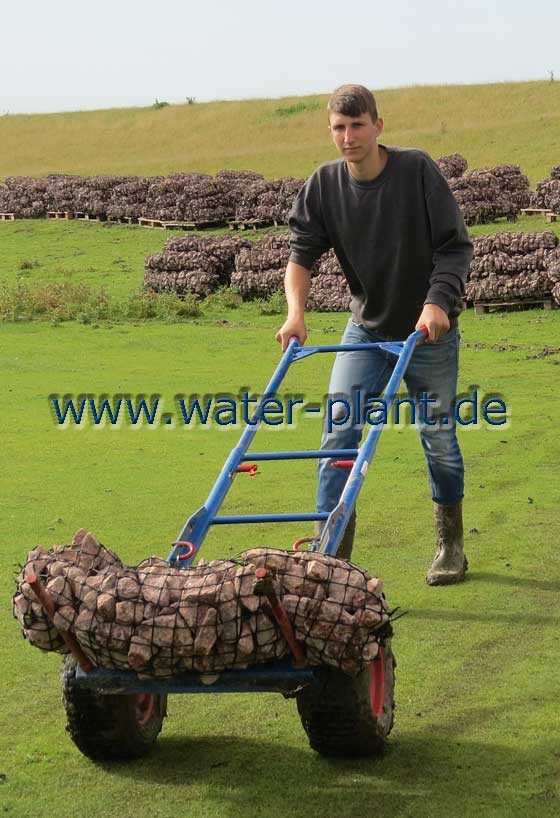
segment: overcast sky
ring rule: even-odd
[[[182,103],[188,95],[198,101],[327,93],[343,82],[358,82],[375,89],[420,84],[473,83],[548,78],[551,69],[560,83],[560,0],[401,0],[392,3],[375,0],[194,0],[49,0],[3,0],[0,16],[0,113],[54,111],[149,105],[157,99]]]

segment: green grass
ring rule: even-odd
[[[468,582],[455,588],[428,588],[422,579],[432,553],[430,503],[423,459],[413,429],[386,429],[359,503],[358,562],[385,579],[389,601],[410,613],[396,624],[395,651],[398,661],[396,724],[386,756],[375,760],[330,762],[309,751],[292,702],[277,695],[178,696],[171,699],[169,719],[151,757],[131,764],[104,768],[84,759],[65,736],[56,655],[43,655],[22,641],[9,609],[13,571],[32,545],[67,542],[75,529],[85,524],[129,563],[151,554],[166,554],[184,519],[204,498],[239,432],[178,426],[60,429],[53,422],[47,400],[49,393],[159,393],[172,409],[173,394],[262,389],[279,356],[273,333],[279,318],[255,315],[244,308],[227,323],[216,324],[209,315],[202,325],[120,324],[97,327],[46,323],[0,324],[0,367],[3,399],[0,540],[0,586],[3,701],[0,710],[0,808],[6,815],[69,818],[79,811],[91,818],[188,815],[192,818],[382,815],[386,818],[519,818],[556,816],[560,805],[557,715],[559,689],[558,636],[560,459],[555,414],[560,354],[533,358],[547,347],[560,347],[560,312],[533,311],[475,318],[470,311],[462,317],[463,351],[460,389],[477,384],[482,392],[502,393],[511,414],[508,428],[461,431],[461,441],[467,465],[466,545],[471,565]],[[313,507],[314,467],[304,463],[262,465],[257,478],[239,478],[227,503],[230,512]],[[208,558],[233,554],[254,543],[285,546],[308,531],[297,526],[266,526],[259,529],[219,527],[209,538],[203,553]],[[294,366],[284,388],[320,400],[328,380],[328,355]],[[295,428],[265,434],[256,448],[316,447],[319,423],[306,418]],[[331,342],[346,323],[343,315],[312,315],[310,341]]]
[[[13,174],[42,175],[52,172],[90,174],[105,173],[158,174],[180,171],[216,172],[224,168],[256,170],[271,178],[285,175],[308,176],[318,163],[336,157],[326,128],[326,95],[176,105],[67,113],[5,116],[0,119],[0,177]],[[422,86],[384,90],[377,92],[378,108],[386,123],[385,141],[390,144],[423,148],[436,157],[458,151],[468,159],[471,168],[507,163],[519,163],[533,184],[548,175],[560,154],[560,84],[541,81],[476,85]]]
[[[150,554],[166,555],[185,518],[203,501],[240,431],[179,425],[59,428],[51,417],[49,394],[160,394],[164,410],[174,412],[174,395],[262,390],[279,357],[273,334],[281,320],[277,305],[236,304],[220,294],[202,305],[202,315],[179,324],[123,320],[93,324],[33,322],[0,323],[1,442],[0,591],[3,700],[0,710],[0,812],[20,818],[70,818],[79,810],[91,818],[133,815],[137,818],[237,818],[382,815],[386,818],[553,818],[560,806],[557,706],[560,684],[558,637],[560,456],[555,414],[560,356],[560,312],[531,311],[475,317],[470,309],[461,319],[463,343],[460,390],[502,395],[508,405],[508,427],[460,430],[467,471],[466,546],[471,565],[468,583],[452,588],[427,588],[423,579],[433,548],[431,513],[424,463],[414,429],[385,429],[360,501],[356,561],[384,578],[389,602],[409,612],[396,625],[394,647],[398,662],[396,723],[386,755],[374,760],[331,762],[310,752],[293,703],[277,695],[175,696],[170,700],[170,717],[151,757],[131,764],[103,767],[82,758],[65,734],[56,656],[42,654],[23,642],[9,611],[14,572],[30,547],[66,542],[84,524],[131,564]],[[168,235],[142,228],[38,222],[0,223],[0,289],[26,283],[35,292],[47,285],[104,288],[109,299],[126,300],[141,285],[145,253],[159,251]],[[256,478],[238,478],[223,510],[232,513],[313,508],[315,488],[314,466],[304,462],[262,464]],[[254,543],[287,547],[306,527],[216,528],[203,546],[206,559],[233,554]],[[284,393],[304,393],[307,399],[321,401],[327,382],[330,356],[318,356],[291,369]],[[254,448],[316,448],[320,424],[305,416],[296,426],[265,431]],[[309,315],[310,342],[333,342],[347,319],[339,314]],[[560,229],[525,217],[515,225],[501,223],[472,229],[473,235],[507,229]]]

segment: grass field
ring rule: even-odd
[[[0,544],[3,703],[0,713],[0,796],[4,815],[73,817],[78,809],[92,818],[160,816],[339,816],[523,818],[556,816],[560,801],[557,731],[560,684],[558,644],[560,573],[557,550],[560,472],[555,417],[560,340],[560,314],[535,311],[475,319],[470,311],[462,320],[464,347],[461,388],[502,394],[508,404],[508,428],[464,430],[461,438],[468,469],[467,550],[471,563],[469,582],[455,588],[429,589],[422,579],[432,553],[430,505],[422,457],[412,429],[386,429],[359,504],[360,530],[356,560],[385,579],[389,601],[409,612],[396,626],[395,649],[398,661],[397,718],[387,754],[378,760],[333,763],[309,751],[293,703],[274,695],[172,697],[168,722],[151,758],[125,766],[97,767],[81,756],[65,735],[58,680],[58,656],[41,654],[23,642],[9,612],[13,573],[29,546],[67,542],[75,529],[85,524],[129,563],[151,554],[165,555],[185,517],[202,501],[238,432],[170,427],[59,429],[53,422],[46,397],[53,392],[158,393],[170,401],[176,392],[260,390],[277,359],[273,317],[253,317],[242,310],[239,323],[212,325],[118,324],[96,328],[72,323],[52,326],[46,323],[0,324],[0,362],[3,398]],[[313,507],[314,470],[306,463],[266,465],[256,479],[238,479],[227,506],[231,512]],[[206,558],[234,554],[251,544],[287,545],[304,532],[285,526],[215,531],[204,548]],[[330,361],[320,358],[297,365],[286,384],[286,390],[304,390],[309,400],[322,396]],[[272,433],[257,447],[315,447],[318,425],[307,418],[294,429]],[[314,342],[332,341],[346,320],[340,315],[314,316],[309,321]]]
[[[271,178],[285,175],[306,176],[321,162],[336,157],[326,126],[326,95],[319,96],[175,105],[162,108],[140,108],[55,114],[1,116],[0,121],[0,177],[17,174],[38,176],[53,172],[89,174],[159,174],[181,171],[216,172],[224,168],[256,170]],[[560,83],[544,81],[477,85],[419,86],[378,91],[378,108],[386,123],[385,143],[423,148],[435,157],[459,151],[468,159],[471,168],[510,163],[519,163],[533,184],[549,175],[551,166],[560,162]]]

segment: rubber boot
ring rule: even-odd
[[[426,580],[429,585],[447,585],[459,583],[464,581],[468,563],[464,553],[462,511],[462,500],[454,504],[448,505],[434,503],[434,512],[436,536],[436,551],[434,559],[427,575]]]
[[[354,509],[351,515],[339,546],[336,557],[340,559],[345,559],[349,560],[351,557],[353,547],[356,524],[356,513]],[[324,522],[318,521],[316,523],[315,532],[317,537],[320,537],[324,528]]]

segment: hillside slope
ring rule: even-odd
[[[52,172],[91,174],[103,173],[162,174],[177,171],[215,172],[224,168],[251,168],[271,177],[308,175],[318,163],[336,156],[328,135],[325,112],[327,95],[307,97],[187,104],[159,108],[131,108],[57,114],[7,115],[0,118],[0,177],[13,174],[42,175]],[[533,184],[549,174],[551,166],[560,163],[560,82],[528,82],[462,86],[422,86],[381,91],[377,95],[379,109],[386,122],[385,143],[420,147],[437,156],[458,151],[467,157],[470,168],[507,163],[519,163]]]

